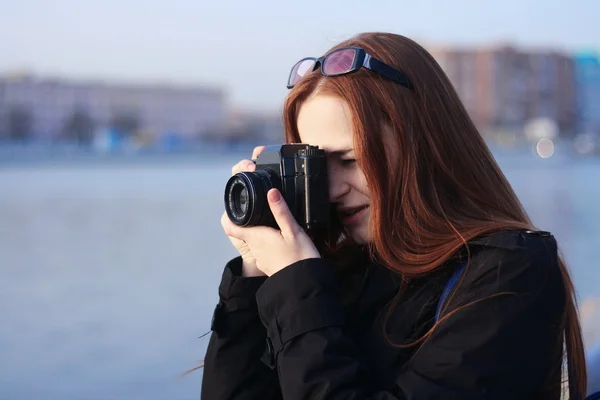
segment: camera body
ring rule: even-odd
[[[325,152],[317,147],[305,144],[268,145],[255,160],[256,168],[255,172],[240,172],[231,177],[226,184],[224,198],[226,213],[232,222],[240,226],[269,226],[278,228],[270,209],[266,196],[270,189],[275,188],[280,191],[292,214],[300,226],[310,231],[325,230],[329,227],[329,196],[327,168]]]

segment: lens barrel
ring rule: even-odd
[[[276,173],[268,169],[251,172],[241,172],[234,175],[229,179],[225,187],[224,199],[226,212],[231,221],[235,224],[241,226],[250,226],[265,225],[272,220],[272,215],[268,204],[266,195],[270,189],[275,188],[281,191],[280,179]]]

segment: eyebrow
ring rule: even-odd
[[[354,149],[352,148],[343,148],[345,149],[340,149],[326,152],[333,155],[344,155],[350,152],[354,151]]]

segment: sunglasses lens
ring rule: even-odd
[[[356,56],[356,51],[352,49],[343,49],[330,53],[324,61],[323,70],[326,75],[335,75],[345,73],[350,71],[353,67]]]
[[[309,72],[313,71],[315,63],[315,60],[310,59],[306,59],[299,62],[294,66],[291,72],[289,80],[288,85],[293,86],[305,76]]]

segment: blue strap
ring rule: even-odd
[[[452,289],[466,265],[466,263],[459,265],[459,266],[447,282],[441,296],[437,306],[435,318],[435,322],[437,323],[439,319],[442,307]]]
[[[437,306],[435,318],[435,322],[437,323],[439,319],[442,307],[456,282],[460,276],[466,265],[463,263],[457,268],[446,284],[443,291]],[[600,390],[586,397],[585,400],[600,400]]]
[[[456,282],[460,276],[466,265],[463,263],[457,268],[446,284],[443,291],[437,306],[435,318],[435,322],[437,323],[439,319],[442,307],[451,291]],[[585,400],[600,400],[600,390],[586,397]]]

